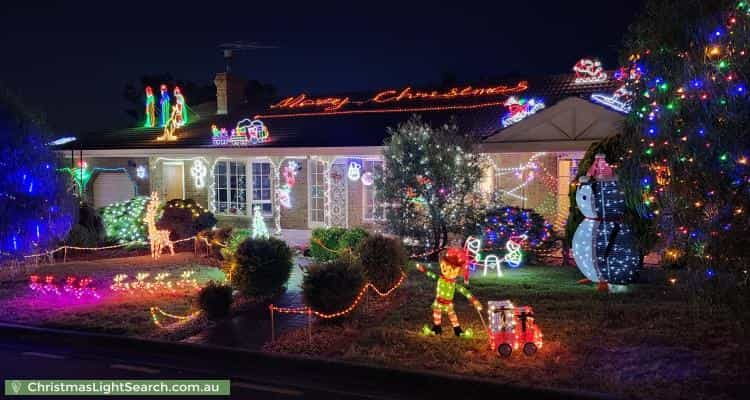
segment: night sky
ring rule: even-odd
[[[459,1],[446,3],[401,1],[300,2],[247,0],[226,6],[217,1],[187,2],[174,1],[122,2],[112,6],[106,1],[40,7],[27,2],[4,2],[0,9],[0,81],[21,97],[29,107],[45,112],[49,121],[61,134],[126,126],[130,121],[124,112],[123,87],[127,81],[136,82],[142,74],[169,72],[176,78],[205,83],[212,82],[215,73],[225,68],[219,44],[238,41],[276,47],[236,52],[233,71],[246,78],[274,84],[282,95],[300,93],[333,93],[439,82],[445,73],[455,74],[462,83],[513,72],[531,75],[567,72],[581,56],[598,56],[608,69],[614,68],[623,33],[641,7],[641,1],[618,2],[592,1],[479,2]]]

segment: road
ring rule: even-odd
[[[599,394],[532,388],[508,385],[498,381],[408,370],[392,369],[376,366],[319,359],[276,355],[233,348],[152,341],[116,336],[55,330],[0,323],[0,379],[231,379],[231,397],[241,399],[393,399],[464,399],[468,398],[571,399],[597,399],[608,398]]]

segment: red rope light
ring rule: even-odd
[[[377,287],[370,282],[364,285],[351,305],[340,311],[332,313],[325,313],[314,310],[309,307],[278,307],[271,304],[268,308],[273,312],[277,312],[291,314],[310,314],[325,319],[329,319],[339,317],[347,314],[353,311],[361,301],[369,287],[371,287],[379,297],[387,297],[396,289],[401,286],[406,277],[406,273],[402,273],[402,276],[396,284],[385,292],[381,292]]]
[[[505,101],[492,102],[468,105],[440,106],[418,107],[394,108],[381,109],[363,110],[352,110],[327,112],[323,111],[317,112],[309,112],[286,114],[259,114],[254,116],[254,119],[262,119],[283,118],[296,117],[319,116],[341,115],[362,114],[373,114],[395,112],[414,112],[435,111],[454,110],[473,109],[494,106],[503,106]]]

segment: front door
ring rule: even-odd
[[[183,162],[175,163],[164,162],[163,167],[164,200],[168,201],[174,199],[184,199],[185,194],[184,185],[184,166]]]

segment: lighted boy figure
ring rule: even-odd
[[[436,297],[432,305],[433,315],[433,325],[431,329],[426,325],[423,329],[424,333],[429,334],[442,334],[441,322],[443,313],[447,314],[452,324],[455,335],[461,337],[470,337],[473,335],[470,328],[465,331],[461,329],[454,307],[453,300],[455,292],[457,291],[467,298],[474,306],[478,311],[482,310],[481,303],[467,290],[465,286],[456,282],[456,278],[464,272],[468,267],[468,260],[464,250],[457,248],[450,248],[441,256],[440,263],[440,276],[428,270],[421,264],[417,264],[418,270],[424,273],[429,277],[437,280]]]
[[[163,127],[167,126],[171,113],[170,97],[168,91],[167,85],[161,83],[160,90],[160,126]]]

